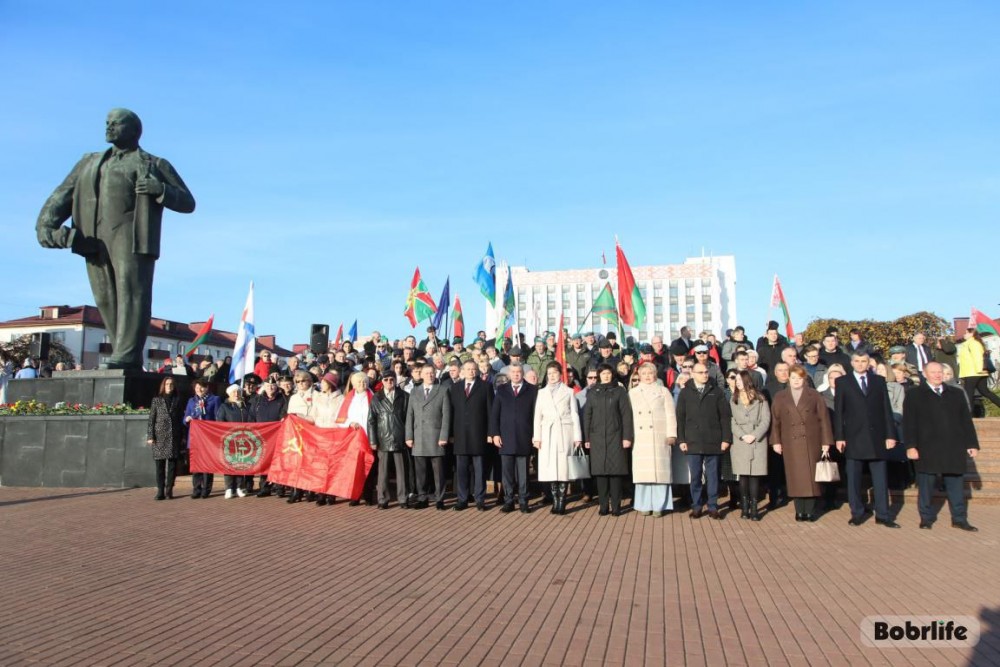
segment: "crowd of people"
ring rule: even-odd
[[[738,326],[720,342],[708,331],[696,337],[686,328],[667,346],[660,336],[643,345],[591,333],[569,336],[564,365],[556,361],[556,333],[546,332],[532,342],[504,340],[498,350],[482,331],[467,348],[461,338],[443,342],[429,326],[426,338],[389,341],[376,332],[359,349],[349,342],[325,354],[308,353],[277,361],[266,350],[240,384],[227,384],[228,360],[204,360],[195,369],[179,356],[151,408],[148,439],[157,462],[158,500],[172,496],[174,465],[181,453],[186,423],[196,419],[239,422],[276,421],[291,413],[325,428],[365,429],[378,458],[360,501],[387,510],[392,502],[402,509],[445,508],[449,479],[456,499],[450,508],[488,510],[488,483],[502,512],[529,512],[535,496],[555,514],[565,514],[571,498],[580,508],[596,500],[598,514],[620,516],[629,497],[633,511],[657,518],[684,507],[692,518],[723,519],[729,510],[752,522],[792,500],[797,521],[810,522],[837,506],[844,486],[854,527],[869,518],[863,474],[870,475],[875,524],[898,529],[890,510],[889,489],[918,486],[921,528],[930,529],[936,518],[931,496],[941,488],[947,493],[953,527],[975,531],[968,522],[963,476],[978,447],[971,409],[976,394],[1000,402],[983,384],[991,362],[976,331],[969,329],[961,345],[915,333],[910,343],[880,353],[852,329],[845,338],[833,328],[819,341],[787,340],[772,321],[754,344]],[[261,478],[255,494],[331,505],[337,498],[274,485]],[[253,477],[225,477],[225,498],[243,497],[255,491]],[[182,401],[173,386],[173,373],[194,376],[194,397]],[[212,475],[195,474],[192,498],[209,497],[213,487]],[[817,475],[820,463],[832,476]]]

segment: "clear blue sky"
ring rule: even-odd
[[[447,274],[465,306],[467,329],[481,328],[484,310],[471,273],[490,239],[499,258],[540,270],[594,266],[618,234],[632,264],[672,263],[705,252],[737,255],[739,318],[755,336],[766,318],[772,273],[779,273],[798,329],[814,316],[891,318],[925,308],[948,318],[967,315],[970,304],[997,315],[997,214],[1000,197],[1000,5],[994,2],[802,3],[408,2],[242,3],[0,2],[0,224],[4,248],[0,320],[30,314],[40,305],[93,303],[81,258],[38,247],[32,230],[41,204],[84,152],[103,150],[103,118],[112,106],[130,107],[144,119],[143,147],[172,161],[198,200],[194,215],[165,214],[163,255],[156,268],[154,314],[190,322],[215,313],[218,327],[235,330],[250,279],[256,280],[258,333],[276,333],[283,345],[306,341],[310,322],[351,323],[397,336],[410,332],[402,311],[413,267],[418,263],[436,299]]]

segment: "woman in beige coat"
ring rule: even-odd
[[[741,501],[741,518],[759,521],[760,517],[757,506],[760,480],[767,476],[767,436],[771,421],[770,409],[763,395],[757,391],[749,371],[744,370],[737,372],[731,407],[732,415],[733,443],[730,451],[733,473],[738,476]]]
[[[672,447],[676,441],[677,428],[675,408],[671,392],[656,382],[656,366],[646,361],[638,369],[639,384],[629,391],[634,427],[634,440],[632,448],[632,474],[635,488],[632,508],[644,515],[663,516],[665,512],[673,509],[671,485],[672,480],[671,469]]]
[[[549,362],[545,370],[547,382],[546,386],[538,390],[534,413],[532,445],[538,450],[538,481],[551,483],[553,502],[551,514],[565,514],[567,484],[570,480],[567,459],[575,447],[581,447],[582,435],[579,413],[573,391],[561,382],[562,366],[557,362]]]

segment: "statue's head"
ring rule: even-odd
[[[106,122],[106,141],[120,147],[137,145],[142,132],[142,125],[138,115],[127,109],[117,108],[111,110],[108,114]]]

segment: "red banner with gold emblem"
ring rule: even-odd
[[[320,428],[292,414],[283,421],[284,429],[281,440],[276,447],[268,475],[268,481],[303,490],[324,493],[342,498],[359,499],[363,491],[365,481],[374,463],[375,458],[364,429],[342,428]]]
[[[190,422],[190,472],[236,475],[248,475],[267,474],[275,451],[283,433],[283,422],[239,423],[196,420]]]

